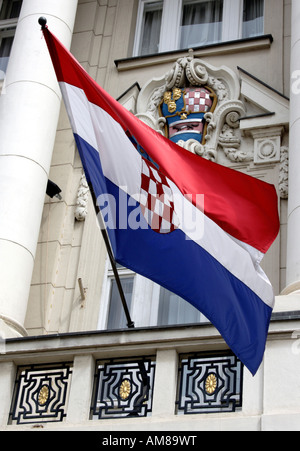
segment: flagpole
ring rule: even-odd
[[[106,247],[117,285],[122,304],[127,321],[127,328],[133,328],[135,327],[134,323],[131,318],[127,303],[121,282],[118,272],[115,259],[114,258],[108,234],[104,224],[101,211],[97,203],[96,198],[92,184],[88,183],[89,187],[92,197],[95,210],[100,227],[101,231]]]

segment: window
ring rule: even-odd
[[[159,53],[173,50],[193,48],[209,44],[263,35],[264,9],[264,0],[163,0],[154,2],[149,0],[139,0],[139,7],[137,20],[136,35],[133,53],[134,56]]]
[[[105,289],[105,299],[103,299],[106,306],[105,310],[102,310],[100,315],[102,320],[98,327],[101,329],[110,329],[108,330],[127,328],[127,320],[119,294],[118,288],[111,265],[107,261],[107,279]],[[129,311],[131,310],[134,287],[135,274],[118,264],[116,264],[126,301]]]
[[[197,309],[177,295],[161,287],[160,289],[159,302],[158,314],[157,321],[157,325],[166,325],[194,323],[200,321],[201,318],[202,322],[205,318]]]
[[[208,321],[198,310],[175,294],[161,287],[150,280],[139,275],[117,264],[118,272],[132,321],[134,322],[136,327],[143,327],[198,323]],[[119,294],[117,284],[111,267],[108,260],[106,271],[107,276],[104,284],[100,307],[98,326],[98,330],[111,330],[127,328],[127,321]]]
[[[157,53],[159,49],[160,33],[162,17],[163,1],[157,2],[152,2],[145,4],[143,19],[142,27],[141,40],[140,54],[142,55],[154,53]]]
[[[22,4],[22,0],[0,0],[0,79],[3,79],[6,71],[9,58],[13,42],[15,32]]]
[[[251,37],[259,35],[263,33],[264,4],[263,0],[244,0],[243,17],[243,29],[242,34],[243,38]]]
[[[107,329],[111,330],[112,329],[126,328],[127,324],[126,318],[120,298],[116,280],[112,277],[111,282],[109,301],[109,311],[107,325]],[[129,310],[130,310],[133,291],[134,277],[130,276],[131,277],[123,277],[120,279],[124,294],[127,304]]]
[[[199,2],[183,1],[183,7],[180,34],[180,48],[198,47],[202,45],[218,42],[221,42],[222,35],[223,0],[214,0],[212,1],[203,1]]]

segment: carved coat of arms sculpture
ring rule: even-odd
[[[162,101],[159,106],[160,116],[166,118],[165,129],[165,135],[171,140],[176,143],[180,141],[187,141],[193,138],[200,143],[205,143],[205,138],[207,127],[207,123],[205,119],[205,114],[209,112],[213,112],[217,102],[217,98],[215,94],[211,89],[204,87],[175,88],[171,91],[165,91]]]
[[[144,86],[137,101],[137,116],[153,128],[186,149],[212,161],[216,161],[218,149],[223,149],[226,157],[235,162],[248,160],[250,156],[240,150],[239,118],[245,114],[244,104],[239,100],[240,94],[240,86],[238,78],[233,71],[224,67],[216,68],[196,58],[189,56],[177,60],[170,72],[160,79],[154,79]]]

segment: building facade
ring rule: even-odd
[[[0,228],[0,430],[42,429],[49,430],[187,430],[300,430],[299,344],[300,330],[300,202],[298,141],[300,52],[299,30],[300,7],[297,0],[159,0],[0,0]],[[118,270],[135,328],[127,328],[113,272],[111,268],[69,122],[38,21],[41,16],[46,17],[49,28],[72,53],[99,85],[148,125],[198,156],[245,173],[275,185],[279,198],[280,233],[261,263],[274,288],[276,299],[263,363],[254,378],[233,356],[217,331],[202,314],[165,289],[123,267]],[[181,114],[180,121],[170,120],[177,113],[179,98],[190,106],[191,115]],[[60,188],[52,193],[48,184],[49,180]],[[202,96],[208,100],[202,108]]]

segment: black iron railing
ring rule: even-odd
[[[46,422],[58,422],[63,421],[67,413],[67,405],[72,373],[72,363],[59,363],[47,365],[31,365],[18,367],[12,404],[9,419],[9,423],[24,424]]]
[[[91,419],[102,419],[128,417],[144,417],[150,415],[152,410],[152,396],[154,383],[155,367],[155,361],[151,358],[138,358],[134,359],[116,359],[104,361],[98,361],[96,367],[94,390],[91,411]]]
[[[243,365],[234,355],[218,353],[219,354],[199,353],[200,354],[181,355],[179,363],[178,392],[176,404],[176,414],[191,414],[221,412],[233,412],[242,406]]]

